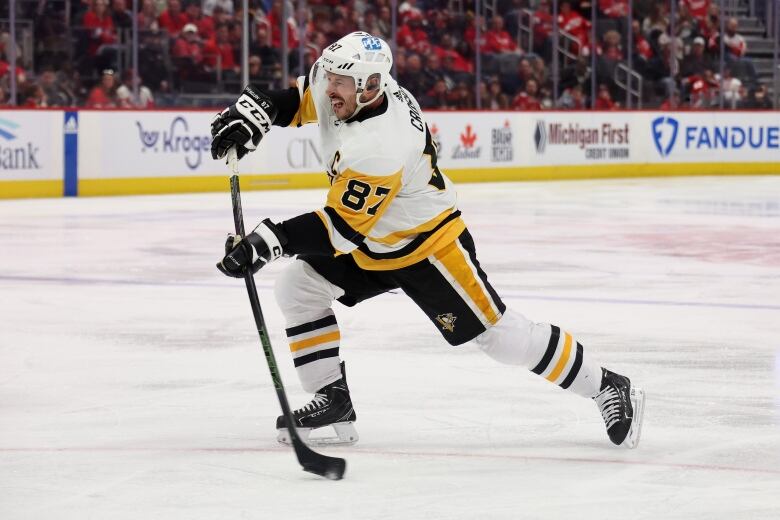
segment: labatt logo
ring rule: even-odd
[[[476,146],[477,134],[473,132],[472,127],[469,123],[466,127],[464,132],[460,133],[460,144],[455,149],[452,156],[452,159],[476,159],[480,157],[481,151],[481,147]]]

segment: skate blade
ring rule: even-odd
[[[350,446],[355,444],[360,439],[354,426],[354,422],[342,422],[318,428],[297,428],[298,436],[309,446]],[[292,445],[288,429],[284,428],[278,430],[277,442],[287,445]],[[332,426],[335,435],[326,435],[330,430]]]
[[[634,414],[629,432],[622,445],[623,446],[629,449],[633,449],[637,447],[640,440],[646,394],[641,388],[632,387],[630,391],[630,397]]]

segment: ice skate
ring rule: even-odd
[[[317,391],[313,399],[308,404],[292,412],[298,434],[305,443],[312,446],[335,445],[351,445],[357,442],[359,437],[354,426],[356,416],[351,400],[344,370],[344,364],[342,363],[342,379],[328,385]],[[278,432],[277,440],[283,444],[292,444],[284,416],[278,416],[276,425]],[[331,427],[334,434],[328,434]]]
[[[644,409],[645,395],[643,390],[632,385],[628,378],[602,368],[603,373],[600,393],[593,398],[596,402],[604,419],[609,438],[614,444],[628,448],[636,448],[639,443]]]

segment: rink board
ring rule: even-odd
[[[584,179],[655,176],[780,174],[780,127],[776,112],[430,112],[425,115],[438,150],[438,164],[455,182]],[[211,159],[209,127],[213,113],[205,111],[5,111],[0,112],[0,198],[148,194],[221,191],[226,189],[227,167]],[[320,154],[317,125],[289,129],[275,128],[264,140],[261,148],[241,161],[242,187],[246,190],[312,188],[328,186],[322,164],[329,161]]]

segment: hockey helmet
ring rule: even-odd
[[[376,100],[384,91],[388,84],[393,61],[391,49],[385,41],[366,32],[354,32],[343,37],[323,50],[320,62],[325,71],[354,78],[356,87],[357,113],[360,109]],[[361,102],[360,98],[363,93],[371,94],[377,91],[369,100]]]

